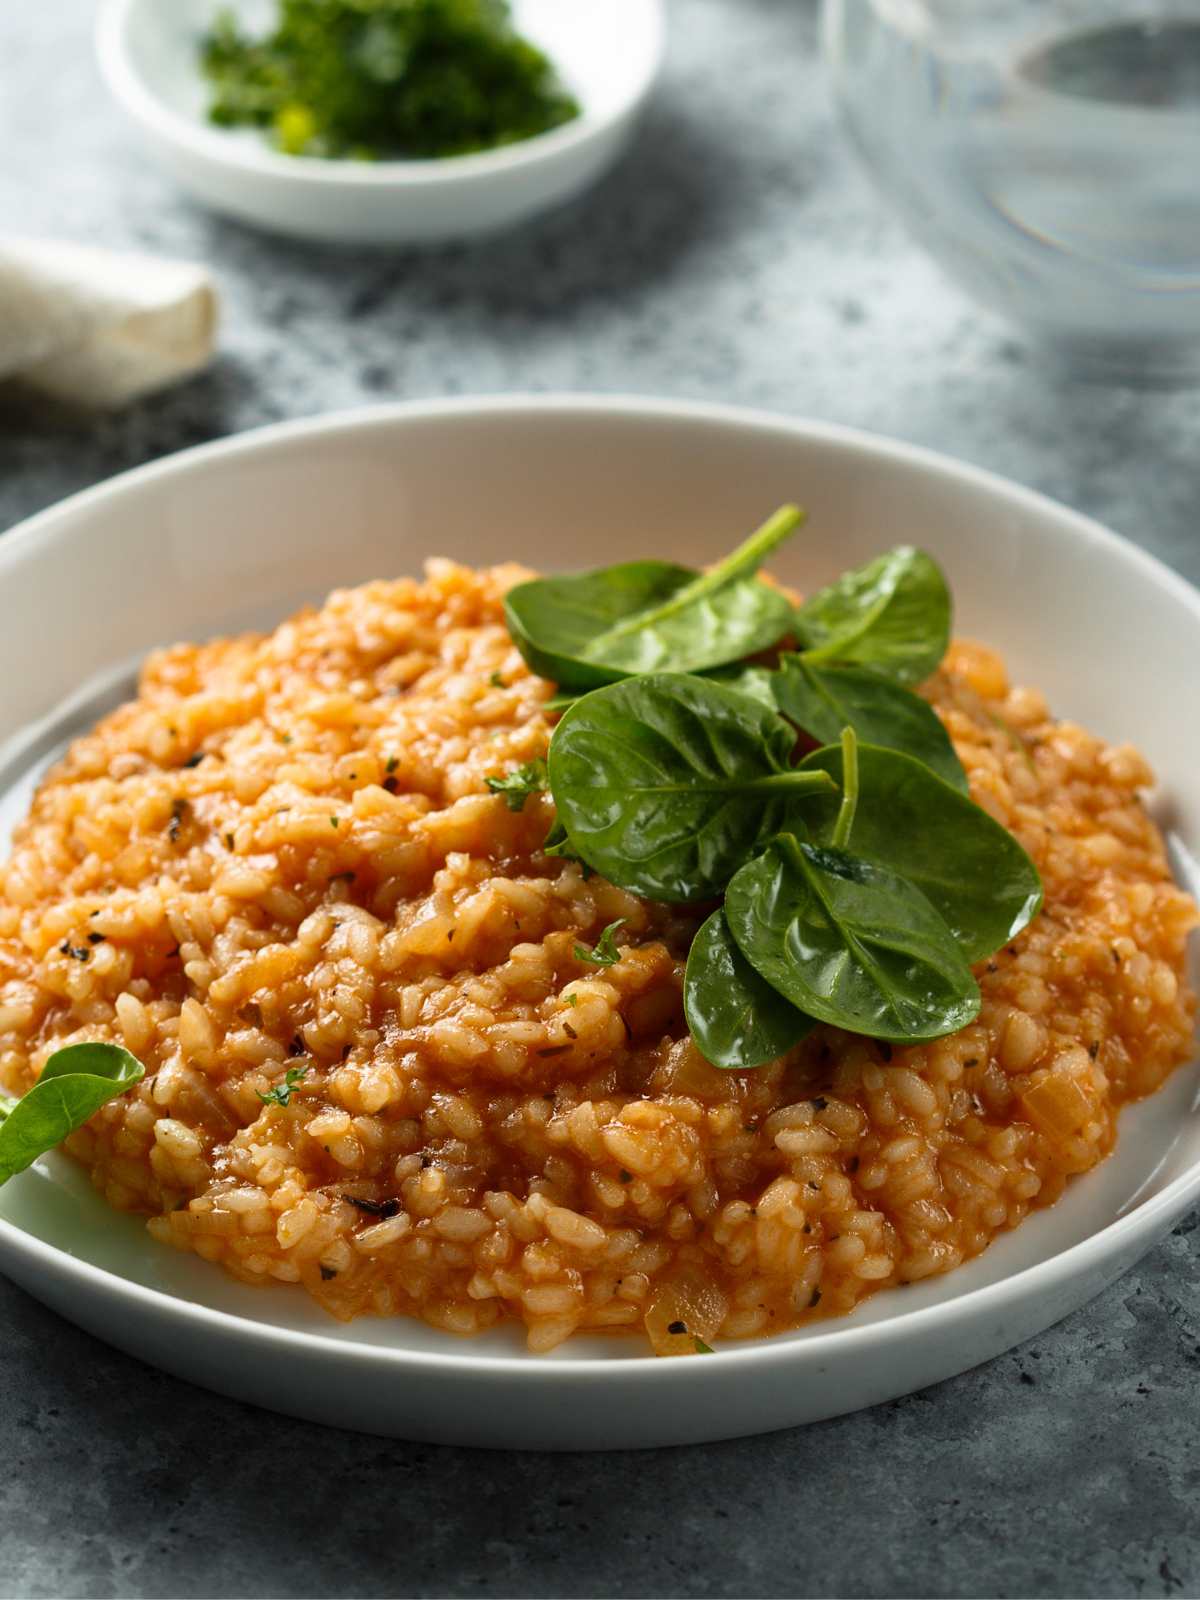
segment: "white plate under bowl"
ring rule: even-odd
[[[267,229],[314,241],[400,245],[466,237],[510,226],[568,198],[598,178],[621,154],[660,69],[665,35],[665,0],[511,0],[517,29],[545,50],[581,107],[581,116],[553,131],[494,151],[446,159],[367,162],[290,157],[273,150],[260,130],[217,128],[207,121],[208,88],[198,68],[198,43],[222,8],[259,33],[278,15],[277,0],[102,0],[95,35],[101,70],[111,92],[145,138],[151,151],[183,187],[216,210]]]
[[[901,540],[921,543],[947,567],[962,630],[1000,646],[1018,678],[1044,687],[1058,713],[1145,750],[1160,774],[1159,811],[1184,847],[1200,842],[1200,597],[1176,575],[1095,524],[1023,489],[925,452],[838,429],[727,409],[627,400],[532,398],[404,405],[276,427],[184,453],[83,493],[0,539],[0,833],[22,811],[33,772],[128,685],[130,663],[153,645],[272,622],[333,587],[418,570],[427,553],[562,569],[654,553],[697,565],[716,559],[779,502],[798,498],[811,510],[808,528],[772,562],[785,578],[809,587]],[[333,1324],[299,1290],[243,1287],[202,1261],[155,1245],[137,1219],[112,1215],[66,1158],[54,1157],[0,1189],[0,1268],[62,1314],[137,1355],[212,1388],[286,1412],[369,1431],[472,1444],[574,1448],[682,1443],[784,1427],[878,1402],[963,1371],[1047,1327],[1123,1273],[1200,1195],[1200,1125],[1195,1067],[1186,1067],[1154,1098],[1123,1113],[1116,1153],[1060,1200],[952,1275],[875,1295],[851,1317],[767,1340],[727,1345],[705,1359],[654,1360],[632,1339],[576,1338],[549,1357],[529,1357],[512,1327],[466,1343],[404,1319]]]

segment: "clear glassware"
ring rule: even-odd
[[[842,117],[883,192],[934,256],[978,300],[1023,325],[1039,343],[1088,375],[1144,384],[1200,382],[1200,0],[824,0],[823,43]]]

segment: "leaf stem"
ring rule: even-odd
[[[726,786],[729,790],[758,791],[765,789],[790,789],[815,793],[832,789],[836,790],[838,786],[832,775],[819,768],[805,770],[795,769],[759,777],[740,783],[732,782]]]
[[[588,645],[588,654],[593,657],[613,642],[658,623],[711,594],[756,572],[768,555],[803,524],[807,514],[799,506],[789,504],[781,507],[734,551],[717,565],[685,585],[654,610],[635,613],[591,640]]]
[[[856,814],[859,792],[857,737],[852,726],[845,726],[841,734],[841,745],[843,761],[843,782],[842,799],[831,841],[834,848],[845,849],[848,845]]]

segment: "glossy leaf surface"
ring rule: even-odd
[[[701,1053],[715,1067],[730,1070],[749,1070],[780,1057],[802,1039],[814,1025],[813,1019],[772,988],[746,960],[733,939],[722,910],[718,909],[701,926],[690,947],[685,973],[684,1008],[688,1027]]]
[[[19,1101],[0,1096],[0,1184],[19,1173],[85,1123],[103,1105],[139,1081],[145,1073],[141,1062],[121,1047],[107,1043],[81,1043],[62,1048],[49,1058],[36,1084]]]
[[[812,665],[830,661],[867,666],[904,685],[921,681],[938,667],[949,644],[952,602],[942,571],[928,554],[909,546],[901,546],[845,574],[815,594],[796,612],[796,627],[801,650]]]
[[[979,1013],[980,992],[952,931],[926,897],[903,877],[844,852],[803,844],[786,834],[735,875],[726,894],[725,915],[740,951],[765,980],[796,1007],[824,1022],[857,1033],[903,1043],[936,1038],[965,1026]]]
[[[506,622],[528,666],[566,691],[583,691],[633,675],[666,671],[694,672],[732,662],[771,646],[791,630],[795,610],[783,594],[754,576],[760,564],[803,520],[797,508],[785,507],[722,563],[705,574],[657,560],[636,561],[569,576],[536,579],[514,587],[505,598]]]
[[[836,665],[814,665],[792,652],[781,657],[779,670],[771,675],[773,695],[780,709],[822,745],[836,744],[844,727],[852,726],[860,742],[902,751],[927,765],[936,775],[965,795],[969,791],[966,776],[943,725],[930,705],[908,689],[866,668]]]
[[[863,744],[858,751],[860,793],[850,847],[853,854],[904,876],[926,895],[953,930],[969,963],[982,960],[1013,938],[1041,908],[1043,888],[1035,865],[1014,836],[984,811],[907,754]],[[839,808],[835,800],[819,796],[806,809],[809,839],[824,845],[831,842]],[[823,769],[841,784],[842,756],[838,747],[824,747],[802,761],[801,770]]]
[[[734,872],[773,834],[799,820],[814,794],[835,791],[829,774],[788,768],[795,732],[782,717],[735,691],[694,676],[662,674],[626,680],[585,696],[564,715],[551,740],[548,764],[551,791],[571,848],[589,865],[615,883],[652,899],[683,902],[719,895]]]

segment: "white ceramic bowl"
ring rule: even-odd
[[[128,686],[132,662],[154,644],[272,622],[335,586],[417,569],[428,552],[481,563],[514,558],[553,569],[655,553],[696,564],[716,558],[780,501],[802,499],[811,521],[777,563],[782,576],[808,587],[900,540],[920,542],[945,564],[955,591],[960,629],[1002,647],[1020,678],[1043,686],[1058,712],[1145,749],[1161,776],[1161,815],[1184,846],[1200,840],[1200,597],[1174,574],[1101,528],[1034,494],[924,452],[841,430],[726,409],[635,401],[538,398],[406,405],[272,428],[185,453],[79,495],[0,539],[0,835],[24,808],[35,771]],[[634,1341],[579,1338],[548,1357],[530,1357],[511,1327],[465,1343],[404,1319],[334,1325],[298,1290],[242,1287],[202,1261],[152,1244],[139,1220],[111,1214],[72,1164],[56,1155],[0,1189],[0,1268],[67,1317],[152,1362],[215,1389],[291,1413],[371,1431],[462,1443],[572,1448],[680,1443],[783,1427],[881,1401],[959,1372],[1040,1331],[1099,1291],[1133,1263],[1200,1195],[1200,1128],[1194,1067],[1179,1071],[1158,1096],[1123,1113],[1115,1155],[971,1264],[945,1277],[875,1295],[850,1318],[676,1362],[644,1357]]]
[[[272,150],[260,131],[217,129],[206,120],[207,88],[197,66],[198,41],[223,5],[258,30],[277,13],[272,0],[102,0],[95,37],[101,70],[110,90],[144,136],[153,154],[184,187],[217,211],[267,229],[310,240],[394,245],[460,238],[509,226],[570,197],[600,176],[620,156],[659,71],[665,35],[664,0],[512,0],[517,27],[547,52],[583,108],[580,118],[546,134],[490,152],[439,160],[360,162],[289,157]]]

